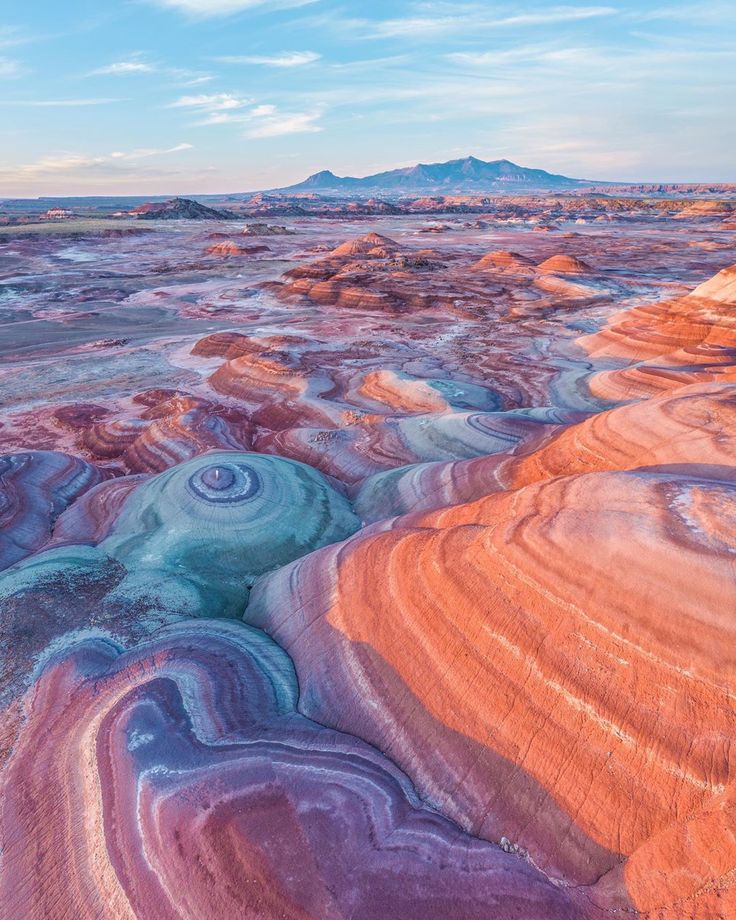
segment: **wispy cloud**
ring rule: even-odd
[[[50,176],[96,169],[118,163],[126,163],[134,164],[142,160],[182,152],[193,149],[191,144],[182,143],[169,148],[160,149],[152,148],[144,148],[127,151],[115,151],[110,153],[95,155],[75,153],[63,153],[46,156],[27,164],[0,169],[0,178],[14,177],[19,180],[38,179]]]
[[[616,8],[609,6],[576,7],[570,6],[560,6],[500,18],[496,23],[497,27],[553,24],[578,21],[614,15],[619,12]]]
[[[349,74],[358,74],[364,71],[374,72],[383,71],[390,67],[395,67],[408,64],[411,59],[409,54],[397,54],[371,58],[361,58],[350,61],[333,62],[329,65],[331,69]]]
[[[703,47],[673,43],[658,44],[650,40],[644,48],[635,48],[628,45],[566,46],[552,43],[521,45],[485,51],[450,52],[444,58],[453,64],[481,72],[498,80],[503,76],[524,79],[527,87],[531,88],[533,80],[542,73],[554,74],[556,80],[572,80],[581,88],[587,86],[599,88],[603,80],[623,88],[633,80],[658,77],[687,65],[701,62],[705,65],[736,59],[736,44],[719,45],[713,42]]]
[[[137,52],[122,60],[113,62],[90,71],[86,76],[90,77],[99,76],[110,76],[119,77],[157,74],[180,86],[193,86],[203,84],[213,79],[212,74],[192,70],[185,68],[167,66],[144,59],[142,52]]]
[[[176,10],[194,17],[201,17],[224,16],[250,10],[274,10],[299,7],[318,2],[318,0],[148,0],[161,7]]]
[[[465,67],[483,69],[501,65],[527,62],[531,60],[540,60],[543,55],[551,53],[554,49],[549,45],[541,44],[533,45],[515,45],[509,48],[500,48],[484,51],[467,51],[447,53],[444,58],[454,64],[461,65]]]
[[[694,3],[677,5],[673,4],[652,9],[636,9],[627,13],[627,18],[639,21],[684,22],[696,26],[711,25],[715,24],[720,26],[736,21],[736,7],[731,0],[707,0],[707,2]]]
[[[187,108],[204,116],[202,120],[196,123],[198,127],[218,125],[241,125],[246,127],[246,137],[255,139],[275,137],[301,133],[316,133],[323,130],[318,121],[322,114],[322,107],[317,107],[307,112],[282,111],[275,104],[256,104],[254,100],[228,93],[184,96],[170,104],[169,108]]]
[[[197,86],[210,82],[215,78],[212,74],[201,72],[191,71],[179,68],[167,68],[163,73],[175,83],[181,87],[192,86]]]
[[[390,39],[429,40],[457,34],[475,36],[480,33],[501,29],[537,27],[586,21],[616,15],[620,11],[611,6],[558,6],[537,8],[526,12],[503,15],[485,5],[475,4],[429,4],[416,8],[416,15],[375,20],[364,18],[342,18],[326,14],[312,19],[312,24],[325,26],[361,39]]]
[[[462,20],[455,16],[435,17],[424,17],[416,17],[396,18],[373,22],[366,20],[352,20],[355,33],[367,38],[424,38],[456,31],[462,28]]]
[[[189,143],[184,142],[168,148],[141,148],[126,152],[116,151],[109,155],[111,159],[116,159],[137,160],[177,153],[193,149],[193,145]]]
[[[317,123],[321,113],[283,113],[271,106],[263,106],[260,113],[254,113],[255,123],[247,132],[247,136],[254,139],[278,137],[282,136],[305,133],[317,133],[322,131],[322,127]]]
[[[21,31],[18,27],[10,26],[0,26],[0,48],[14,47],[32,42],[34,39],[27,34]]]
[[[184,95],[170,104],[168,108],[189,108],[209,112],[221,112],[243,108],[254,101],[228,93],[213,94]]]
[[[91,75],[125,75],[145,73],[151,73],[156,69],[151,65],[139,60],[130,60],[115,62],[110,64],[96,69],[90,72]]]
[[[220,56],[213,59],[219,62],[227,64],[238,64],[261,65],[282,68],[291,68],[310,64],[320,60],[321,55],[312,51],[298,51],[294,52],[284,52],[275,55],[249,56]]]

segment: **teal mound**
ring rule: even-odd
[[[217,451],[200,456],[155,476],[130,494],[110,535],[98,547],[133,572],[141,568],[175,572],[210,589],[214,605],[219,600],[225,611],[242,602],[256,578],[323,546],[344,539],[358,529],[359,522],[346,498],[321,473],[302,463],[278,457],[245,452]]]

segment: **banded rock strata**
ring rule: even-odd
[[[0,461],[0,913],[40,920],[74,917],[197,918],[592,918],[639,915],[654,920],[712,920],[736,914],[733,768],[736,485],[732,342],[733,268],[700,283],[736,256],[721,203],[509,200],[476,220],[445,214],[437,226],[393,211],[369,223],[370,201],[341,223],[296,219],[292,230],[151,226],[144,241],[122,228],[10,236],[0,273],[12,285],[2,304],[9,341],[0,341],[3,457]],[[245,251],[247,235],[269,235],[267,259]],[[434,212],[448,203],[429,199],[415,206]]]

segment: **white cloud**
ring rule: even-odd
[[[130,55],[127,59],[119,61],[100,67],[89,72],[86,76],[125,76],[145,74],[158,74],[180,86],[195,86],[211,81],[214,77],[210,74],[185,68],[165,66],[159,63],[152,63],[144,59],[142,52],[137,52]]]
[[[151,148],[139,148],[126,153],[118,151],[111,153],[109,158],[118,159],[136,160],[181,152],[193,149],[193,145],[189,143],[181,143],[172,147],[163,149]]]
[[[155,68],[151,65],[139,60],[132,60],[115,62],[91,71],[91,75],[123,75],[154,72]]]
[[[5,26],[0,26],[0,47],[6,48],[13,47],[31,42],[33,39],[28,36],[23,34],[17,27]]]
[[[310,51],[298,51],[296,52],[285,52],[275,55],[251,56],[221,56],[214,59],[219,62],[229,64],[249,64],[269,66],[283,68],[288,68],[306,65],[315,62],[321,58],[320,54]]]
[[[401,19],[392,19],[371,23],[367,21],[362,21],[362,25],[367,29],[364,33],[365,37],[385,38],[404,37],[422,37],[454,31],[461,27],[461,21],[456,17],[443,17],[439,18],[421,17],[409,17]],[[356,21],[360,28],[360,21]]]
[[[168,106],[172,108],[190,108],[210,112],[220,112],[242,108],[252,103],[252,100],[240,97],[227,93],[205,94],[183,96]]]
[[[495,24],[499,26],[530,25],[539,25],[578,21],[606,16],[614,15],[619,12],[616,8],[608,6],[576,7],[568,6],[561,6],[549,9],[514,15],[499,19]]]
[[[551,73],[558,80],[573,81],[570,85],[565,84],[568,92],[573,84],[575,94],[589,90],[600,91],[605,83],[610,88],[626,89],[634,81],[660,78],[685,66],[700,63],[713,66],[719,61],[727,62],[736,58],[736,45],[717,46],[711,42],[706,48],[675,44],[657,45],[649,41],[644,47],[610,46],[564,46],[551,43],[522,45],[493,50],[453,52],[445,55],[445,59],[456,65],[484,72],[486,76],[494,78],[496,86],[502,78],[522,80],[530,92],[534,78],[549,80]]]
[[[677,5],[671,5],[654,9],[633,10],[627,14],[627,18],[639,21],[661,21],[688,22],[695,26],[711,25],[715,24],[722,27],[727,23],[736,21],[736,8],[731,0],[724,0],[720,2],[706,2]]]
[[[200,17],[230,15],[240,12],[259,9],[273,10],[303,6],[319,1],[317,0],[151,0],[159,6],[168,9],[173,9],[191,16]]]
[[[316,122],[320,115],[319,113],[281,113],[272,106],[260,106],[261,110],[268,108],[268,112],[261,111],[256,115],[255,110],[253,114],[258,120],[247,133],[247,137],[255,139],[277,137],[302,133],[317,133],[323,130]]]
[[[445,58],[452,63],[471,68],[486,68],[500,65],[537,60],[544,54],[550,53],[550,45],[520,45],[510,48],[497,49],[486,51],[474,51],[454,52],[446,54]]]
[[[189,86],[195,86],[210,82],[214,79],[212,74],[190,71],[178,68],[170,68],[165,71],[165,75],[171,78],[177,84],[182,87]]]
[[[356,38],[371,39],[401,38],[425,40],[454,34],[471,35],[502,28],[520,28],[589,20],[618,14],[619,10],[611,6],[590,6],[580,7],[565,5],[533,9],[528,12],[502,16],[486,6],[478,4],[425,4],[425,15],[421,6],[417,8],[419,14],[376,21],[363,18],[341,18],[334,16],[313,17],[312,25],[335,29]]]
[[[276,105],[268,103],[255,104],[254,100],[241,97],[228,93],[183,96],[169,106],[177,108],[188,108],[205,116],[202,120],[196,123],[198,127],[218,125],[243,125],[247,127],[246,137],[255,139],[275,137],[301,133],[316,133],[323,130],[317,122],[322,113],[322,107],[315,107],[313,111],[305,112],[282,112]]]

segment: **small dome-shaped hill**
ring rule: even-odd
[[[557,254],[541,262],[538,266],[539,271],[545,273],[578,274],[587,273],[591,271],[590,265],[574,256],[561,254]]]

